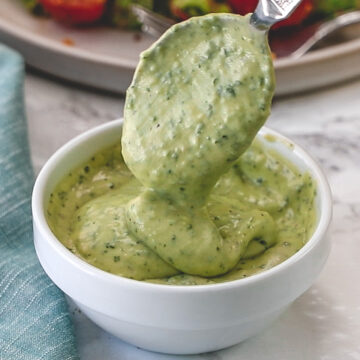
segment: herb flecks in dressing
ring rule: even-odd
[[[52,230],[59,240],[71,251],[92,265],[111,273],[139,280],[146,280],[163,284],[196,285],[223,282],[247,277],[275,266],[288,258],[300,249],[308,240],[312,233],[316,219],[314,206],[315,186],[310,176],[299,172],[295,167],[278,154],[265,149],[261,143],[256,142],[235,162],[229,171],[220,178],[211,192],[206,206],[209,215],[223,236],[229,235],[236,224],[237,218],[245,213],[247,221],[251,221],[251,215],[253,211],[269,214],[277,226],[275,231],[264,229],[265,239],[243,225],[240,242],[244,236],[252,238],[244,254],[232,270],[221,276],[206,278],[181,273],[162,259],[153,251],[129,232],[125,223],[124,212],[129,201],[136,198],[144,189],[128,170],[121,157],[121,149],[119,144],[94,154],[87,162],[72,171],[59,183],[50,197],[47,212],[47,220]],[[89,167],[88,173],[83,169]]]
[[[274,85],[272,62],[265,36],[249,24],[249,17],[222,14],[195,18],[175,26],[153,46],[143,53],[132,84],[127,93],[124,128],[122,140],[123,156],[128,167],[145,188],[144,192],[130,203],[127,209],[127,223],[132,234],[160,256],[165,261],[183,273],[210,277],[226,273],[236,265],[252,239],[257,237],[269,244],[273,244],[274,222],[269,214],[259,211],[245,212],[241,210],[241,204],[229,203],[224,199],[224,211],[234,213],[229,224],[216,225],[206,206],[211,191],[221,175],[225,173],[248,147],[269,114]]]
[[[250,26],[248,17],[227,14],[218,14],[192,19],[175,26],[148,50],[143,53],[132,84],[127,93],[122,141],[122,153],[127,165],[123,161],[119,144],[94,154],[88,162],[74,170],[59,183],[50,197],[47,215],[48,222],[53,232],[68,249],[89,263],[108,272],[134,279],[174,285],[200,285],[240,279],[268,269],[282,262],[299,250],[311,236],[316,219],[314,205],[315,187],[310,176],[302,173],[278,154],[268,150],[258,141],[249,146],[269,114],[274,85],[272,62],[265,36]]]

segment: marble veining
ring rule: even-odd
[[[360,80],[350,83],[288,98],[276,99],[267,125],[281,132],[301,145],[319,161],[327,176],[332,190],[334,202],[333,222],[331,227],[332,251],[324,270],[312,288],[295,301],[283,315],[268,329],[259,335],[231,348],[214,353],[191,356],[175,356],[155,354],[138,349],[112,337],[93,324],[69,301],[75,324],[81,359],[92,360],[181,360],[241,360],[360,360],[360,288],[359,284],[360,262]],[[26,103],[28,115],[32,156],[36,172],[57,148],[74,136],[99,124],[122,116],[124,98],[79,88],[69,84],[57,82],[29,72],[26,79]]]

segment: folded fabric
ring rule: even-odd
[[[31,193],[33,182],[33,174],[30,162],[23,99],[23,79],[24,65],[20,56],[4,46],[0,45],[0,360],[47,360],[63,360],[78,359],[72,325],[64,295],[51,281],[43,271],[38,261],[33,247],[31,213]]]

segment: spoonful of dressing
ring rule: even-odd
[[[275,84],[273,67],[266,34],[270,26],[290,13],[300,1],[262,1],[253,15],[213,14],[188,20],[173,26],[152,46],[142,54],[132,83],[127,93],[122,141],[122,153],[128,167],[146,189],[126,206],[126,223],[131,234],[176,269],[187,274],[209,277],[226,273],[236,265],[253,239],[260,239],[267,248],[274,244],[276,224],[268,212],[257,210],[243,211],[242,205],[227,198],[210,199],[210,193],[221,175],[225,173],[249,146],[260,128],[268,117]],[[216,224],[210,210],[206,205],[209,200],[217,204],[228,216],[223,224]]]

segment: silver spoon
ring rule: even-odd
[[[274,24],[289,17],[296,8],[301,2],[301,0],[260,0],[255,11],[251,16],[250,23],[255,27],[260,30],[268,31]]]
[[[272,43],[272,48],[277,55],[280,54],[280,57],[287,56],[294,58],[298,58],[302,56],[327,36],[346,26],[360,23],[360,11],[353,11],[339,16],[331,20],[316,24],[297,31],[295,36],[291,35],[284,39],[276,43]],[[251,18],[251,22],[255,27],[265,31],[269,30],[272,25],[279,21],[284,19],[290,15],[302,0],[260,0],[258,5],[254,13]],[[138,18],[142,24],[142,31],[156,37],[160,36],[171,26],[176,22],[166,17],[156,13],[139,5],[132,5],[132,11]]]

